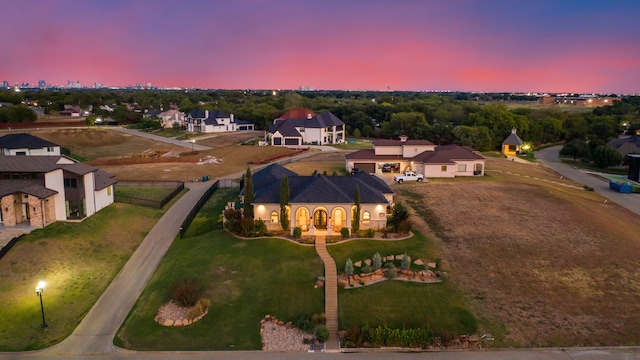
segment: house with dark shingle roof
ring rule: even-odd
[[[343,143],[345,138],[345,123],[327,110],[317,115],[308,109],[296,108],[276,119],[269,127],[265,140],[273,146],[282,146],[297,147],[306,144],[318,145]]]
[[[523,140],[516,134],[516,130],[514,127],[511,132],[507,138],[502,142],[502,154],[507,155],[515,156],[520,153],[523,144]]]
[[[42,228],[56,221],[81,220],[94,214],[98,211],[114,202],[113,186],[116,182],[114,176],[89,165],[83,164],[65,156],[53,156],[34,155],[30,156],[2,156],[0,160],[0,222],[7,227],[14,226],[19,223],[28,222],[31,226]]]
[[[224,132],[254,130],[254,124],[248,121],[240,120],[234,118],[234,114],[227,115],[227,114],[219,110],[212,111],[199,109],[193,109],[185,118],[185,128],[187,132],[203,133]]]
[[[347,228],[351,232],[353,212],[355,202],[354,197],[356,186],[360,189],[360,229],[366,229],[370,228],[381,229],[387,226],[387,209],[392,206],[394,193],[386,183],[377,177],[364,173],[360,173],[353,176],[327,176],[323,175],[307,176],[301,176],[277,164],[273,164],[252,174],[255,195],[252,203],[254,207],[254,218],[264,221],[268,229],[273,230],[281,229],[280,220],[280,189],[282,177],[287,175],[290,192],[288,211],[291,235],[295,227],[300,227],[303,232],[313,235],[319,231],[326,231],[327,235],[338,234],[342,228]]]
[[[359,171],[374,174],[381,174],[385,172],[399,172],[412,171],[423,174],[427,177],[435,178],[465,176],[479,176],[484,175],[484,158],[471,148],[457,145],[436,145],[426,140],[412,140],[403,135],[398,140],[386,139],[373,140],[374,149],[365,149],[354,152],[346,156],[346,169],[351,172],[355,169]]]
[[[51,142],[32,135],[27,133],[20,133],[16,134],[8,134],[0,137],[0,155],[10,156],[17,155],[46,155],[61,156],[61,147],[57,144]]]

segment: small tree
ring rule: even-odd
[[[352,223],[352,232],[356,233],[359,229],[360,223],[360,214],[361,210],[360,197],[360,190],[358,185],[357,183],[355,188],[354,195],[354,205]]]
[[[373,257],[372,264],[374,269],[377,270],[381,268],[382,264],[381,256],[380,253],[376,252]]]
[[[247,168],[245,176],[244,187],[244,217],[253,220],[254,216],[253,206],[251,203],[253,202],[255,194],[254,193],[252,181],[252,176],[251,172],[249,168]]]
[[[352,260],[349,258],[346,262],[344,272],[345,270],[345,274],[348,278],[349,284],[350,282],[350,280],[354,273],[354,268]]]
[[[623,159],[622,154],[618,150],[611,147],[605,146],[599,146],[595,148],[592,155],[595,165],[603,169],[611,166],[615,166],[620,164]]]
[[[287,206],[289,202],[290,192],[288,183],[288,179],[286,175],[283,175],[281,180],[280,195],[280,220],[281,226],[283,230],[287,230],[289,228],[289,224],[288,211]]]
[[[326,342],[328,340],[330,333],[329,335],[329,331],[326,325],[319,325],[316,330],[316,336],[318,340],[322,342]]]
[[[355,128],[353,132],[353,136],[357,138],[361,137],[361,131],[357,128]]]

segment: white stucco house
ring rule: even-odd
[[[189,112],[185,118],[185,128],[187,132],[202,133],[230,132],[235,131],[243,131],[254,130],[254,124],[248,121],[235,119],[233,114],[228,115],[220,110],[211,111],[207,110],[196,109]]]
[[[0,155],[8,156],[19,155],[25,155],[29,156],[34,155],[44,155],[61,156],[61,148],[59,145],[32,135],[27,133],[18,133],[16,134],[8,134],[0,137]]]
[[[372,174],[381,174],[385,172],[397,172],[412,171],[423,174],[427,177],[436,178],[447,178],[459,176],[484,176],[485,159],[474,150],[470,148],[457,145],[436,145],[427,140],[411,140],[405,135],[396,140],[388,139],[373,140],[374,149],[365,149],[354,152],[346,156],[346,169],[351,172],[354,168]]]
[[[394,193],[386,183],[380,179],[363,172],[353,176],[327,176],[323,175],[307,176],[301,176],[277,164],[272,164],[252,175],[255,196],[253,202],[254,218],[264,221],[268,229],[273,230],[281,229],[280,218],[280,189],[283,176],[287,177],[290,195],[287,207],[291,235],[296,227],[300,227],[304,234],[314,235],[321,230],[328,235],[340,234],[341,228],[347,228],[351,233],[355,204],[354,194],[357,185],[360,192],[360,229],[384,229],[387,224],[387,211],[393,204]]]
[[[345,123],[327,110],[317,115],[310,110],[301,108],[296,108],[274,120],[273,124],[270,125],[265,139],[271,146],[280,146],[297,147],[305,144],[318,145],[343,143],[345,138]]]

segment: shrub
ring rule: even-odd
[[[345,274],[346,275],[350,278],[354,273],[354,269],[352,260],[349,258],[346,262],[344,270]]]
[[[377,347],[387,346],[410,347],[426,347],[430,345],[432,338],[432,333],[429,329],[419,328],[392,328],[385,326],[380,326],[375,328],[363,327],[362,331],[364,340],[370,342],[372,346]]]
[[[402,258],[401,263],[401,265],[402,269],[407,270],[410,268],[411,262],[411,258],[405,253]]]
[[[382,264],[381,255],[380,256],[379,252],[376,252],[373,257],[372,264],[373,268],[376,270],[381,268]]]
[[[316,313],[312,315],[311,319],[313,323],[317,325],[321,325],[326,324],[326,315],[323,313]]]
[[[370,228],[365,231],[365,237],[369,238],[373,238],[375,235],[375,230],[372,228]]]
[[[182,279],[175,281],[172,285],[170,289],[171,298],[178,304],[182,306],[194,306],[200,297],[203,291],[203,288],[200,281],[197,279],[190,279],[182,278]]]
[[[203,314],[207,312],[210,305],[210,300],[205,298],[200,298],[195,305],[195,306],[188,310],[188,314],[187,315],[189,320],[192,320]]]
[[[342,227],[340,231],[342,238],[348,238],[350,234],[349,233],[349,229],[345,227]]]
[[[390,269],[394,269],[396,268],[393,262],[387,262],[384,264],[385,268]]]
[[[363,266],[361,269],[361,273],[369,273],[373,272],[373,271],[372,267],[368,266]]]
[[[409,214],[405,206],[400,202],[399,202],[393,206],[392,211],[392,215],[390,220],[391,226],[392,224],[394,228],[397,232],[400,224],[402,222],[408,219]]]
[[[295,227],[293,231],[293,237],[296,238],[300,238],[302,234],[302,229],[299,227]]]
[[[304,338],[303,340],[303,344],[307,345],[310,344],[310,339],[308,338]]]
[[[313,331],[314,327],[313,322],[312,324],[311,317],[307,314],[305,314],[300,316],[293,321],[292,322],[296,327],[302,331],[309,333]]]
[[[395,271],[388,271],[385,275],[386,278],[390,280],[396,278],[397,275]]]
[[[347,330],[347,332],[345,340],[346,341],[345,346],[350,347],[362,347],[364,343],[364,334],[357,325]]]
[[[317,329],[316,330],[316,338],[322,342],[326,342],[328,340],[329,336],[329,331],[326,325],[319,325]]]
[[[263,220],[257,219],[259,220],[254,220],[253,232],[253,236],[263,236],[267,235],[268,230],[266,225]]]
[[[401,233],[402,234],[408,234],[411,229],[411,222],[408,220],[402,220],[397,226],[397,232]]]
[[[243,218],[239,221],[241,232],[241,234],[246,237],[252,236],[253,235],[254,227],[254,220],[250,218]]]

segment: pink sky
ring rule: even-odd
[[[0,0],[0,81],[37,83],[41,79],[48,83],[63,85],[72,80],[90,86],[97,82],[108,85],[151,84],[158,86],[246,89],[296,89],[301,86],[312,86],[317,89],[420,90],[581,92],[586,93],[640,93],[640,40],[639,1],[535,1],[463,0],[447,1],[305,0],[242,0],[238,1],[174,0],[89,1],[75,0]]]

